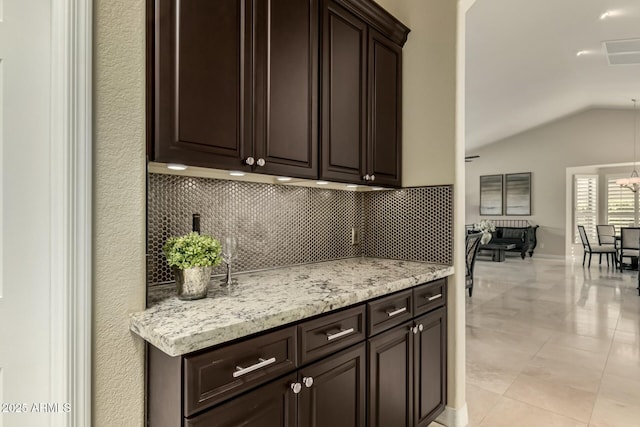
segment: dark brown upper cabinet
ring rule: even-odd
[[[321,178],[332,180],[351,182],[360,182],[366,171],[366,145],[367,141],[366,128],[366,69],[367,24],[359,18],[334,2],[327,1],[323,11],[323,72],[322,151],[322,161]]]
[[[322,75],[322,107],[321,178],[339,181],[401,187],[401,113],[402,47],[410,30],[373,2],[362,0],[326,0],[323,4]]]
[[[401,47],[394,43],[373,29],[369,31],[369,117],[368,171],[372,183],[399,187],[401,183],[401,110],[402,52]]]
[[[317,156],[318,116],[318,46],[319,0],[261,0],[252,2],[255,6],[254,31],[255,56],[254,71],[254,156],[258,165],[256,172],[315,179],[318,175]],[[264,165],[260,166],[260,159],[264,159]]]
[[[184,0],[155,0],[154,17],[153,70],[153,131],[150,158],[155,161],[184,163],[189,165],[206,167],[249,170],[250,166],[242,163],[252,152],[252,134],[251,41],[251,2],[247,0]]]
[[[161,162],[175,162],[204,167],[250,171],[307,178],[317,178],[318,33],[319,11],[318,0],[266,0],[260,1],[238,0],[155,0],[149,19],[152,29],[150,90],[153,94],[149,101],[152,114],[149,150],[150,159]]]

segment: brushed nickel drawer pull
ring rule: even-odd
[[[233,374],[233,377],[236,378],[254,371],[261,368],[265,367],[276,362],[276,358],[274,357],[268,359],[258,358],[259,362],[255,364],[245,368],[246,367],[236,366],[236,370]]]
[[[407,311],[407,309],[406,307],[402,307],[402,308],[395,310],[386,312],[388,316],[388,317],[392,317]]]
[[[350,328],[348,329],[339,331],[339,332],[333,334],[329,333],[325,334],[327,335],[327,341],[331,341],[335,339],[337,339],[350,334],[354,332],[354,328]]]
[[[438,299],[442,297],[442,294],[441,293],[430,297],[425,297],[429,300],[427,301],[432,301]]]

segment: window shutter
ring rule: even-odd
[[[620,186],[615,183],[616,179],[628,176],[607,176],[607,224],[615,225],[617,234],[620,235],[620,227],[634,226],[635,222],[635,193],[628,189]]]
[[[597,233],[596,229],[597,219],[597,210],[598,197],[597,193],[598,185],[598,175],[576,175],[574,179],[574,242],[580,245],[581,241],[577,228],[580,225],[584,226],[590,242],[596,244],[597,242]]]

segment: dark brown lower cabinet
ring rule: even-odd
[[[322,360],[291,374],[262,386],[252,391],[185,421],[186,427],[337,427],[366,427],[366,349],[365,342]],[[298,384],[298,393],[293,392]]]
[[[369,397],[368,401],[369,427],[411,427],[413,422],[413,351],[414,335],[412,331],[413,322],[408,322],[370,339],[368,343],[369,369]]]
[[[444,409],[446,402],[447,341],[446,310],[444,307],[433,311],[421,317],[415,319],[415,323],[419,330],[417,334],[414,349],[415,372],[414,393],[414,426],[419,427],[428,426]]]
[[[299,377],[303,385],[303,389],[299,395],[299,427],[366,427],[366,360],[365,342],[299,370]],[[309,378],[313,379],[311,387],[306,388],[305,383]]]
[[[392,329],[368,340],[369,372],[368,409],[370,427],[426,427],[444,410],[446,400],[446,309],[443,307]]]
[[[248,393],[210,410],[199,416],[185,420],[185,427],[235,427],[239,426],[248,427],[296,427],[296,397],[291,388],[291,384],[297,383],[295,374],[291,374],[285,377],[262,386]]]
[[[149,344],[147,369],[148,383],[148,427],[163,427],[426,427],[444,410],[446,402],[447,339],[446,308],[446,279],[421,285],[412,290],[402,291],[342,310],[332,312],[282,328],[273,330],[232,343],[181,356],[171,357]],[[384,317],[399,319],[396,323],[378,327]]]

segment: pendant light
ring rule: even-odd
[[[637,110],[636,112],[637,104],[637,99],[632,99],[634,106],[633,127],[634,125],[633,138],[633,143],[634,161],[633,170],[629,178],[622,178],[616,180],[616,184],[622,187],[627,188],[636,193],[640,185],[640,177],[636,169],[636,147],[637,143],[636,139],[637,135]]]

